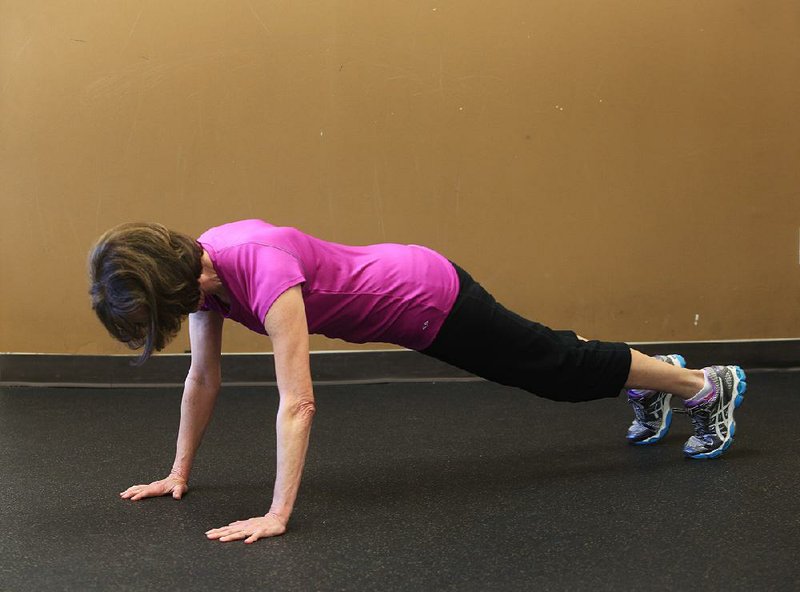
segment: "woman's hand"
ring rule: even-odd
[[[181,499],[184,494],[188,491],[187,481],[183,478],[171,473],[167,478],[147,484],[136,485],[119,494],[124,499],[131,499],[131,501],[137,501],[144,498],[161,496],[166,495],[171,493],[174,499]]]
[[[252,518],[247,520],[234,522],[225,527],[210,530],[205,533],[209,539],[218,539],[223,542],[245,539],[245,543],[248,544],[255,542],[260,538],[264,538],[282,535],[286,530],[286,524],[275,514],[270,513],[265,516]]]

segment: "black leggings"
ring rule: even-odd
[[[554,331],[543,325],[527,320],[502,306],[464,270],[454,264],[460,283],[459,293],[452,309],[431,346],[420,352],[499,384],[521,388],[540,396],[559,401],[579,402],[618,396],[627,379],[631,364],[631,350],[626,344],[596,341],[583,342],[572,331]]]

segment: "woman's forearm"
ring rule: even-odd
[[[176,448],[176,454],[172,472],[188,480],[196,453],[212,415],[219,389],[219,384],[200,381],[191,377],[187,377],[185,384],[181,407],[181,416]]]
[[[309,439],[315,409],[313,398],[291,404],[281,403],[277,416],[276,424],[277,456],[276,477],[272,504],[269,513],[277,515],[286,525],[291,514],[298,492],[308,447]]]

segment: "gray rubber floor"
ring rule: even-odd
[[[484,382],[317,387],[318,410],[301,495],[287,535],[249,545],[207,541],[205,530],[268,511],[274,473],[275,388],[225,388],[197,460],[188,495],[180,502],[167,497],[132,503],[117,496],[127,486],[163,477],[172,465],[181,391],[174,389],[132,390],[0,389],[0,590],[83,590],[796,590],[800,576],[800,465],[796,424],[800,409],[800,373],[749,373],[749,390],[737,417],[737,440],[727,455],[716,461],[683,460],[680,447],[691,432],[687,417],[676,415],[671,434],[659,445],[646,448],[628,447],[622,439],[631,415],[623,398],[579,405],[559,404]]]

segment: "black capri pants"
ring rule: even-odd
[[[573,331],[555,331],[543,325],[526,319],[504,307],[465,271],[454,263],[460,284],[459,293],[453,307],[432,344],[421,352],[486,379],[501,384],[520,388],[537,395],[558,401],[579,402],[618,396],[623,388],[629,374],[631,363],[631,352],[629,346],[623,343],[593,341],[583,342]]]

